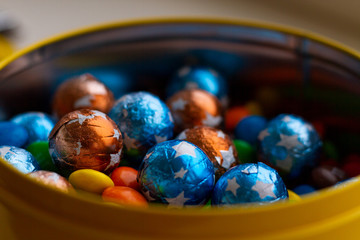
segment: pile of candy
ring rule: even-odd
[[[115,102],[113,92],[91,74],[84,74],[67,80],[58,87],[52,102],[53,117],[41,112],[26,112],[0,123],[0,157],[22,172],[45,184],[67,193],[72,193],[84,191],[101,195],[104,201],[147,207],[149,203],[161,203],[169,206],[204,205],[220,206],[244,203],[269,203],[289,198],[298,199],[296,193],[303,194],[334,185],[360,173],[359,155],[351,154],[341,166],[332,158],[336,153],[333,147],[323,144],[323,126],[318,123],[313,125],[300,117],[290,114],[280,114],[270,121],[261,115],[261,107],[255,102],[249,102],[244,105],[228,107],[231,99],[227,99],[227,81],[215,70],[199,66],[181,68],[169,82],[167,88],[168,99],[164,102],[156,96],[147,92],[134,92],[123,95]]]

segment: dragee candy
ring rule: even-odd
[[[79,169],[81,170],[77,170],[70,174],[69,178],[69,182],[77,189],[96,194],[100,194],[101,195],[102,193],[106,188],[114,186],[114,184],[110,177],[103,173],[92,169]]]

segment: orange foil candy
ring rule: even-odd
[[[223,119],[221,105],[218,99],[213,95],[203,90],[197,89],[190,89],[188,90],[183,90],[178,92],[168,99],[167,104],[171,112],[174,119],[176,132],[179,132],[185,129],[190,128],[196,126],[204,126],[217,127],[221,124]]]
[[[214,165],[215,169],[215,174],[216,180],[230,168],[240,163],[238,158],[236,149],[231,140],[229,136],[220,130],[215,129],[210,127],[203,126],[200,126],[184,130],[177,138],[181,140],[185,140],[190,142],[198,146],[202,150],[203,150],[210,159]]]
[[[63,174],[67,175],[76,170],[83,169],[92,169],[106,173],[110,173],[119,165],[123,142],[121,133],[116,124],[104,113],[94,110],[82,109],[84,110],[75,111],[67,114],[56,124],[49,137],[49,151],[54,163]]]
[[[89,74],[84,74],[77,77],[69,79],[64,82],[60,85],[55,93],[52,106],[54,115],[59,118],[72,111],[82,109],[92,109],[107,113],[109,112],[113,105],[114,101],[113,93],[101,82],[93,76]]]

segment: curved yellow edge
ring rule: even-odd
[[[230,19],[204,18],[177,18],[169,17],[167,18],[161,18],[141,19],[124,21],[107,23],[88,27],[72,31],[52,37],[31,45],[16,52],[0,62],[0,70],[16,59],[26,54],[43,46],[76,36],[103,30],[122,27],[127,27],[139,25],[145,25],[161,23],[193,23],[216,24],[228,24],[267,29],[286,33],[307,38],[324,44],[340,50],[360,60],[360,53],[335,41],[320,36],[314,33],[277,24],[270,24],[262,22],[258,22],[247,20]],[[224,215],[235,215],[244,212],[255,212],[274,211],[296,205],[301,205],[320,200],[336,194],[342,194],[349,188],[356,188],[360,189],[360,177],[356,177],[354,181],[349,182],[338,188],[329,188],[318,191],[315,193],[302,196],[302,200],[295,203],[289,204],[285,201],[269,205],[253,205],[236,208],[227,209],[221,208],[211,208],[206,211],[200,209],[200,211],[193,208],[185,209],[181,211],[171,211],[165,207],[160,206],[156,206],[146,209],[141,209],[133,207],[125,208],[137,212],[149,212],[153,214],[184,215],[191,213],[195,213],[199,215]],[[84,201],[109,207],[121,207],[116,205],[105,205],[96,199],[85,198],[75,195],[69,195],[70,197],[79,198]],[[11,167],[5,160],[0,164],[5,165],[9,171],[15,172],[21,178],[26,178],[31,181],[35,181],[29,177],[24,175]],[[57,191],[47,186],[41,186],[45,189],[52,191]]]

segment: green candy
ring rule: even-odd
[[[323,144],[323,151],[326,156],[331,159],[335,160],[339,160],[339,155],[338,151],[336,147],[332,142],[328,141],[324,141]]]
[[[211,208],[212,204],[211,206],[211,199],[209,199],[207,203],[203,206],[203,209],[207,209]]]
[[[55,172],[57,171],[57,169],[52,161],[52,159],[49,153],[49,145],[47,141],[37,141],[39,142],[35,142],[29,145],[26,150],[30,152],[35,158],[39,164],[41,169]]]
[[[238,153],[238,157],[241,163],[252,163],[256,162],[256,152],[254,148],[248,143],[246,141],[235,139],[233,142]]]

